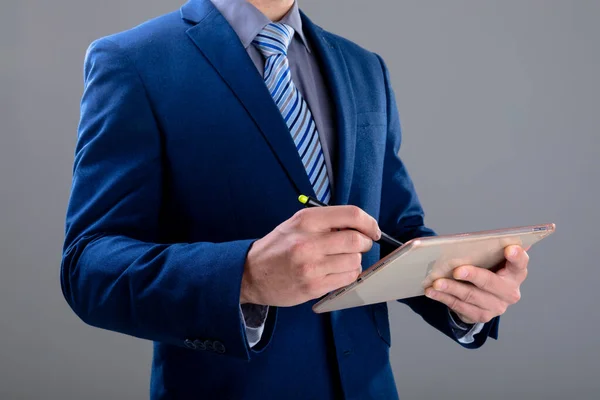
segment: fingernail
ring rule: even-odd
[[[381,239],[382,233],[380,229],[378,227],[377,234],[377,240]]]
[[[435,296],[435,290],[431,289],[427,289],[429,290],[426,290],[425,295],[430,298],[434,298]]]
[[[518,250],[516,246],[513,246],[510,251],[510,256],[514,256],[513,257],[517,255]]]
[[[464,279],[467,278],[469,273],[467,269],[462,269],[461,271],[460,269],[458,276],[460,279]]]
[[[446,282],[442,280],[443,281],[436,281],[435,285],[435,289],[438,290],[444,291],[447,287],[447,283]]]

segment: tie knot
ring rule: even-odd
[[[275,55],[282,55],[286,56],[288,47],[294,35],[294,29],[286,24],[280,23],[270,23],[263,28],[263,29],[255,38],[252,43],[264,56],[266,58]]]

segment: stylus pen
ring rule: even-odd
[[[299,201],[307,207],[327,207],[328,205],[312,197],[304,195],[300,195],[298,198]],[[380,243],[385,243],[394,247],[397,248],[403,245],[403,243],[395,239],[382,231],[380,239],[375,242]]]

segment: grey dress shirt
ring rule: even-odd
[[[295,35],[288,48],[287,55],[294,84],[306,101],[313,116],[323,151],[330,184],[333,192],[334,180],[333,165],[336,165],[336,153],[337,139],[335,135],[334,119],[331,98],[316,59],[304,34],[298,5],[296,0],[291,9],[279,22],[287,24],[294,29]],[[271,20],[255,7],[245,0],[210,0],[228,22],[239,38],[262,78],[264,71],[264,59],[261,53],[251,44],[254,39]],[[259,342],[263,332],[269,306],[261,306],[250,304],[245,304],[240,307],[248,342],[251,348]],[[455,322],[451,314],[450,320],[462,343],[470,343],[474,341],[473,336],[481,331],[483,324],[476,324],[470,328]]]

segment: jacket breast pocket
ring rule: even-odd
[[[367,150],[374,152],[382,152],[385,145],[387,134],[387,118],[385,113],[379,112],[361,112],[357,114],[356,124],[357,128],[357,146],[363,146]]]
[[[376,111],[369,112],[361,112],[357,113],[356,118],[357,127],[359,131],[376,127],[380,129],[378,130],[384,131],[387,125],[387,117],[385,113]]]
[[[389,321],[387,303],[379,303],[370,306],[375,326],[380,337],[388,346],[391,346],[391,337]]]

